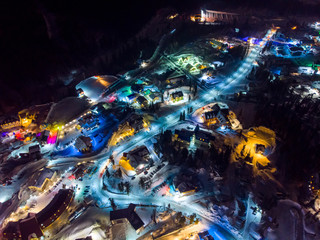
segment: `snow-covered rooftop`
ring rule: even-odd
[[[104,75],[102,76],[94,76],[86,79],[80,82],[76,87],[77,90],[81,88],[83,91],[85,96],[89,98],[94,101],[97,101],[106,89],[110,86],[117,81],[117,77],[110,75]]]

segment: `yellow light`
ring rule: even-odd
[[[147,63],[143,61],[141,64],[141,67],[144,68],[148,66],[148,64]]]
[[[168,19],[173,19],[177,17],[178,15],[178,13],[175,14],[170,16],[169,15]]]

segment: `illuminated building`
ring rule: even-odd
[[[223,108],[218,105],[220,104],[214,104],[214,105],[210,107],[210,111],[207,111],[202,114],[202,117],[205,123],[209,126],[213,124],[226,124],[228,121],[229,108]]]
[[[131,203],[128,208],[116,210],[110,212],[110,221],[111,221],[113,225],[126,223],[130,223],[130,225],[137,231],[135,232],[139,232],[143,230],[144,223],[143,222],[139,216],[135,211],[136,205]]]
[[[54,130],[52,131],[50,131],[49,137],[47,139],[47,144],[54,144],[56,142],[57,138],[57,136],[58,132]]]
[[[104,76],[94,76],[86,79],[82,81],[77,85],[76,84],[76,89],[78,93],[81,97],[85,96],[89,99],[93,101],[97,101],[102,98],[104,97],[104,96],[108,91],[113,89],[119,83],[118,79],[114,76],[106,75],[102,75]]]
[[[25,110],[20,111],[18,114],[20,121],[21,126],[26,128],[31,124],[34,119],[35,121],[36,113],[30,113],[28,109],[23,109]]]
[[[217,21],[228,22],[232,22],[239,19],[240,15],[236,13],[232,13],[226,12],[217,11],[202,9],[201,12],[201,21],[206,22],[212,23]]]
[[[133,114],[132,114],[125,123],[120,124],[117,131],[115,131],[109,141],[109,145],[112,146],[116,145],[118,143],[124,139],[128,137],[133,136],[135,132],[136,133],[145,128],[148,127],[148,122],[144,120],[144,119],[141,115]]]
[[[24,135],[24,140],[23,141],[27,143],[29,143],[36,138],[36,134],[31,132],[29,132]]]
[[[175,103],[176,102],[178,102],[184,99],[183,94],[183,92],[181,91],[176,91],[178,92],[174,92],[170,94],[170,100]]]
[[[173,185],[174,189],[182,195],[190,195],[196,192],[198,188],[198,181],[195,175],[191,173],[184,173],[174,177],[173,181]]]
[[[197,14],[190,16],[191,21],[196,22],[201,22],[202,18],[201,20],[201,14]]]
[[[200,130],[196,128],[194,132],[194,141],[196,145],[201,146],[206,146],[206,147],[212,143],[215,139],[215,138],[211,133],[206,131]]]
[[[176,14],[168,16],[168,17],[166,18],[171,20],[175,18],[179,15],[177,12]]]
[[[35,213],[29,213],[27,218],[20,220],[17,222],[9,222],[5,228],[2,233],[2,238],[0,239],[7,240],[28,240],[34,238],[39,238],[43,235],[42,230],[49,226],[56,220],[60,217],[60,216],[67,208],[73,199],[73,190],[69,189],[61,189],[54,197],[50,203],[42,210],[38,213],[34,214]]]
[[[43,229],[51,225],[55,220],[59,218],[59,217],[68,207],[71,202],[72,202],[74,194],[72,189],[60,189],[59,191],[45,208],[38,213],[36,214],[37,220],[40,225],[40,228]]]
[[[140,94],[134,93],[131,94],[126,97],[126,101],[130,103],[134,102],[139,95]]]
[[[6,118],[2,121],[0,125],[2,129],[6,130],[9,129],[17,127],[20,127],[20,121],[15,117],[8,117]]]
[[[213,48],[215,48],[219,50],[225,50],[228,46],[228,44],[224,43],[224,42],[213,39],[211,39],[210,44],[211,44]]]
[[[134,176],[136,173],[135,174],[135,169],[131,166],[130,162],[127,157],[128,154],[127,153],[123,153],[123,155],[120,159],[119,162],[119,166],[121,166],[123,171],[127,174],[126,175],[130,176]]]
[[[28,218],[18,221],[20,222],[9,222],[3,232],[3,240],[28,240],[33,238],[34,237],[39,238],[44,235],[43,234],[40,228],[36,217],[35,214],[28,214]]]
[[[174,71],[174,72],[170,74],[168,78],[166,79],[166,83],[170,85],[171,86],[177,86],[175,87],[181,86],[183,82],[186,78],[185,74],[181,73],[177,71]]]
[[[148,106],[148,101],[147,100],[144,96],[141,96],[137,97],[135,101],[139,104],[141,108],[144,108]]]
[[[176,129],[174,134],[173,137],[173,141],[177,141],[181,143],[185,146],[189,146],[191,139],[193,136],[194,132],[193,131],[185,130],[187,129],[182,129],[180,130]]]
[[[211,112],[205,112],[203,118],[204,116],[204,119],[207,125],[215,124],[218,123],[218,120],[214,111],[209,111]]]
[[[135,133],[138,132],[148,126],[147,122],[144,119],[141,115],[136,114],[132,114],[128,120],[129,125],[134,129]]]
[[[79,124],[79,128],[82,128],[83,130],[90,131],[98,127],[99,123],[99,119],[95,116],[93,114],[89,114],[84,116],[78,120]]]
[[[192,54],[182,54],[177,57],[177,64],[189,72],[194,75],[199,74],[202,69],[206,68],[207,67],[203,65],[203,62],[200,57],[196,56]]]
[[[92,145],[91,138],[89,137],[81,136],[77,138],[75,142],[75,147],[81,152],[87,152],[91,151]]]
[[[186,182],[183,182],[179,184],[175,189],[177,191],[181,194],[184,195],[189,195],[193,194],[196,190],[196,186],[195,188],[193,185]]]
[[[39,160],[41,158],[41,154],[40,147],[39,145],[36,145],[29,147],[29,152],[27,153],[19,153],[20,157],[26,160]],[[18,140],[19,141],[13,142],[16,143],[20,143],[21,145],[12,145],[12,148],[17,148],[17,147],[22,145],[22,143],[22,142]]]
[[[35,183],[31,186],[29,186],[29,188],[30,190],[42,192],[50,186],[53,182],[56,177],[56,172],[48,168],[44,168],[42,171],[32,176],[32,178],[34,182]]]
[[[208,147],[215,139],[215,137],[209,132],[202,130],[200,130],[197,126],[194,131],[190,131],[185,129],[178,130],[176,129],[172,140],[177,142],[180,143],[180,147],[187,147],[191,144],[189,143],[195,144],[199,147],[203,146],[204,147]]]
[[[259,127],[251,128],[242,132],[243,137],[244,136],[235,148],[231,158],[233,162],[243,161],[245,156],[249,156],[251,157],[249,161],[245,161],[243,162],[253,167],[253,177],[265,172],[263,172],[262,167],[270,166],[271,162],[268,158],[268,155],[273,152],[276,145],[276,137],[275,132],[267,128],[261,126]],[[269,171],[275,172],[277,168],[273,168]],[[272,178],[272,175],[267,175],[271,178]]]
[[[127,137],[135,135],[134,134],[135,130],[134,128],[130,126],[128,122],[121,124],[116,132],[115,131],[109,141],[109,145],[112,146],[116,145],[118,143]]]
[[[159,94],[155,93],[150,93],[148,96],[152,103],[153,102],[154,103],[160,100],[160,98]]]
[[[127,156],[130,162],[130,165],[137,170],[141,171],[149,162],[150,153],[146,146],[140,146],[130,151]]]

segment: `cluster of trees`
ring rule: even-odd
[[[289,186],[293,183],[298,183],[301,187],[295,191],[290,192],[291,196],[295,196],[302,201],[304,201],[311,196],[306,190],[310,176],[320,171],[320,165],[319,161],[320,153],[320,135],[318,132],[320,125],[318,118],[320,114],[320,109],[319,100],[315,99],[310,96],[305,97],[297,94],[289,86],[296,85],[294,79],[278,80],[270,81],[270,75],[265,68],[258,68],[254,74],[254,78],[264,83],[253,91],[254,101],[256,104],[254,115],[255,117],[254,121],[256,125],[260,125],[265,126],[275,131],[278,139],[276,152],[269,157],[274,163],[277,169],[276,175],[276,179],[280,181],[282,185]],[[260,197],[262,207],[269,208],[276,203],[276,198],[270,197]],[[250,156],[244,156],[244,158],[250,158]],[[238,99],[239,101],[245,99]]]
[[[229,165],[230,159],[230,157],[232,150],[230,146],[224,146],[224,148],[220,150],[213,146],[211,146],[209,150],[209,159],[212,159],[211,164],[212,168],[213,168],[219,172],[222,173],[224,173],[227,169]]]
[[[320,114],[319,100],[309,97],[303,98],[289,90],[287,85],[281,81],[277,81],[266,86],[264,90],[267,94],[258,101],[257,105],[256,122],[272,129],[276,131],[278,137],[282,140],[278,144],[277,166],[280,171],[282,176],[289,181],[294,180],[303,181],[315,172],[320,172],[320,164],[318,160],[320,156],[320,138],[318,131],[320,124],[317,119]]]
[[[131,186],[129,182],[120,182],[119,184],[118,182],[118,187],[119,191],[123,192],[127,192],[125,193],[129,194],[131,190]]]
[[[105,170],[105,174],[108,179],[111,175],[108,169],[108,167],[106,167]],[[114,165],[115,164],[113,155],[111,155],[109,159],[110,159],[111,164]],[[121,177],[122,176],[121,169],[119,174],[119,172],[115,174],[121,175],[119,176]]]
[[[185,148],[181,149],[177,149],[175,146],[174,142],[172,140],[172,133],[170,130],[166,130],[166,131],[160,134],[158,141],[154,146],[155,146],[155,151],[158,153],[162,153],[165,160],[169,161],[170,164],[180,164],[185,162],[188,156],[188,150]]]
[[[223,149],[218,150],[215,146],[210,146],[206,149],[201,149],[199,148],[194,152],[189,151],[188,149],[179,142],[172,141],[172,131],[168,130],[162,133],[161,133],[157,143],[154,145],[156,152],[161,152],[165,160],[169,161],[170,164],[174,164],[179,165],[184,164],[184,166],[195,168],[209,168],[214,169],[222,173],[225,172],[228,167],[231,153],[231,148],[227,146],[224,146]]]
[[[185,111],[181,112],[180,115],[179,120],[182,121],[186,120],[186,115]]]
[[[149,104],[148,109],[149,112],[153,113],[157,112],[160,108],[160,103],[159,102],[155,103],[151,102],[153,103]]]
[[[120,168],[119,168],[114,172],[113,176],[114,174],[114,177],[118,178],[122,178],[122,172]]]
[[[139,181],[139,185],[142,189],[146,189],[147,187],[146,178],[144,177],[140,177]]]
[[[184,227],[186,224],[188,219],[189,221],[189,223],[192,224],[194,223],[197,224],[199,223],[199,219],[195,217],[197,216],[196,215],[195,213],[191,215],[188,217],[189,216],[185,216],[181,213],[183,212],[177,212],[175,215],[175,222],[181,226],[179,227]]]
[[[116,204],[115,203],[113,198],[109,198],[110,203],[113,210],[116,210],[117,208]]]

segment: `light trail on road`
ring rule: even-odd
[[[100,168],[92,177],[92,179],[87,182],[92,186],[92,194],[96,199],[102,203],[109,202],[109,198],[113,198],[118,203],[126,204],[133,203],[139,204],[144,203],[151,203],[154,205],[163,206],[169,204],[177,211],[187,212],[191,214],[195,213],[203,219],[213,224],[218,224],[217,215],[196,204],[190,204],[187,197],[183,202],[179,198],[177,202],[174,198],[166,197],[158,198],[160,197],[145,196],[144,193],[140,195],[131,194],[127,195],[123,194],[117,194],[105,191],[102,189],[103,183],[103,178],[99,178],[99,175],[103,169],[110,164],[107,161],[111,154],[115,154],[114,158],[123,153],[123,152],[140,145],[149,140],[159,133],[161,129],[167,129],[174,126],[179,122],[179,118],[181,111],[186,111],[190,107],[194,108],[199,107],[211,102],[220,95],[225,92],[229,91],[232,86],[246,79],[246,77],[251,71],[253,62],[256,61],[260,53],[266,44],[268,40],[275,32],[274,30],[269,30],[263,39],[262,44],[251,47],[249,53],[238,69],[230,77],[226,77],[224,82],[219,83],[216,87],[208,91],[199,91],[199,98],[183,106],[178,110],[165,116],[160,117],[157,121],[153,123],[150,132],[139,132],[128,141],[119,146],[108,148],[108,147],[95,156],[81,159],[83,161],[96,160],[95,166],[100,167]],[[242,239],[241,235],[235,235],[235,233],[231,231],[232,227],[229,225],[229,229],[224,224],[224,229],[234,237],[228,239]],[[76,161],[76,158],[64,158],[60,160],[56,160],[58,163],[62,161]],[[233,92],[237,89],[234,87]]]

